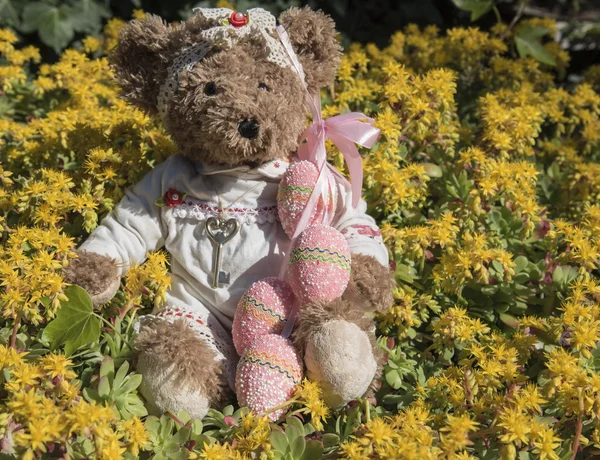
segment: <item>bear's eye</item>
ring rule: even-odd
[[[208,82],[205,86],[204,90],[204,94],[208,96],[213,96],[217,94],[217,87],[215,83],[213,82]]]
[[[258,86],[259,89],[265,91],[270,91],[270,87],[264,83],[260,82]]]

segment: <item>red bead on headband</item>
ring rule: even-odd
[[[232,12],[229,18],[229,22],[233,27],[238,28],[245,26],[247,24],[249,20],[248,16],[242,13],[238,12]]]

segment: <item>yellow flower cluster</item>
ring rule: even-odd
[[[7,240],[0,248],[0,303],[4,320],[11,317],[16,325],[22,320],[37,325],[47,319],[52,318],[61,301],[66,299],[64,292],[64,280],[59,270],[67,264],[69,259],[75,255],[73,239],[62,233],[56,228],[29,228],[20,226],[9,232]]]
[[[579,224],[575,224],[562,219],[557,219],[552,222],[552,227],[548,233],[548,237],[550,246],[556,248],[560,253],[558,261],[564,264],[571,263],[589,270],[596,269],[600,255],[600,206],[590,206],[584,213],[583,218]]]
[[[147,299],[153,302],[153,306],[158,307],[163,305],[166,301],[166,292],[170,286],[170,278],[167,267],[167,255],[163,250],[147,254],[147,260],[141,265],[137,265],[130,267],[124,277],[125,283],[126,303],[122,315],[123,317],[131,308],[141,306],[143,299]]]
[[[76,455],[92,455],[96,458],[111,460],[122,457],[127,450],[136,457],[149,438],[143,423],[136,417],[126,420],[119,420],[116,412],[110,407],[84,401],[79,394],[80,382],[74,378],[78,376],[71,368],[72,362],[59,354],[49,354],[38,360],[26,360],[27,353],[21,353],[0,344],[0,368],[4,376],[4,388],[8,395],[2,402],[1,411],[8,415],[0,420],[0,429],[5,439],[11,439],[13,444],[8,446],[3,445],[3,453],[14,454],[25,460],[38,458],[56,446],[65,446],[67,439],[74,438],[71,448]]]
[[[395,303],[377,318],[380,346],[388,355],[377,407],[361,405],[335,415],[324,403],[319,386],[305,380],[282,408],[313,426],[310,442],[326,444],[343,438],[339,450],[328,445],[325,455],[352,458],[525,458],[530,455],[553,460],[600,449],[600,375],[597,346],[600,341],[600,285],[596,274],[600,255],[600,95],[599,67],[587,69],[582,84],[561,84],[570,57],[555,42],[542,43],[557,63],[556,68],[513,54],[511,39],[525,26],[557,30],[554,21],[532,19],[513,26],[498,24],[486,32],[476,28],[407,27],[393,35],[388,47],[352,44],[345,52],[336,83],[322,92],[324,117],[355,111],[373,118],[382,135],[369,153],[363,148],[364,197],[395,263]],[[99,349],[119,360],[131,350],[102,335],[98,342],[69,359],[50,351],[37,360],[39,347],[47,347],[42,330],[59,308],[66,286],[60,272],[74,255],[73,249],[141,176],[176,150],[160,123],[120,100],[105,54],[115,45],[122,20],[109,20],[101,37],[85,37],[78,49],[67,49],[56,63],[33,67],[40,59],[37,49],[21,48],[10,30],[0,30],[0,84],[12,118],[0,120],[0,307],[3,317],[0,340],[2,398],[0,402],[0,448],[21,458],[40,458],[54,449],[77,458],[128,458],[171,447],[193,458],[274,458],[273,427],[265,417],[244,413],[235,426],[228,424],[177,445],[172,433],[151,434],[137,417],[122,421],[114,408],[89,402],[80,393],[94,371]],[[129,268],[121,290],[102,315],[132,313],[123,332],[115,316],[112,331],[126,343],[137,308],[162,305],[169,282],[167,254],[156,252],[142,265]],[[332,143],[326,143],[331,162],[343,170],[343,159]],[[28,354],[16,350],[17,345],[32,348]],[[156,446],[155,438],[172,444]],[[225,0],[218,5],[235,9]]]
[[[464,449],[472,444],[469,438],[469,434],[477,429],[478,424],[465,415],[456,416],[448,415],[446,421],[440,428],[439,444],[437,448],[437,436],[431,426],[432,416],[427,408],[419,403],[391,417],[373,419],[359,428],[354,436],[355,440],[341,445],[342,457],[353,460],[374,459],[389,459],[408,460],[450,458],[455,459],[475,459]]]

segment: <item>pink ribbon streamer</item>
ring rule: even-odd
[[[366,148],[371,148],[378,139],[380,130],[372,126],[375,120],[359,112],[353,112],[339,115],[323,120],[321,112],[320,96],[311,97],[303,78],[304,74],[285,30],[282,26],[278,26],[276,30],[296,72],[300,77],[306,91],[306,98],[312,114],[313,122],[304,132],[300,139],[301,144],[298,149],[298,157],[302,160],[308,160],[317,166],[319,173],[314,189],[299,221],[292,239],[296,238],[307,226],[313,210],[321,197],[326,204],[329,192],[335,193],[334,179],[348,187],[348,182],[332,165],[327,162],[327,154],[325,146],[326,139],[331,140],[341,152],[347,165],[350,175],[353,207],[357,206],[360,199],[363,179],[362,160],[356,144]]]
[[[298,149],[298,159],[310,161],[317,166],[319,173],[314,189],[300,218],[290,243],[290,250],[296,237],[307,227],[313,210],[321,198],[326,205],[329,193],[336,193],[336,181],[351,189],[353,207],[357,206],[361,196],[363,177],[362,160],[356,144],[366,148],[371,148],[378,139],[380,130],[373,126],[374,120],[361,113],[353,112],[339,115],[323,120],[321,110],[320,96],[311,97],[305,82],[302,67],[293,49],[286,31],[282,26],[278,26],[276,30],[292,64],[306,91],[306,99],[310,108],[313,120],[312,124],[308,126],[300,138],[300,145]],[[331,140],[337,147],[343,155],[349,171],[351,184],[331,165],[327,161],[327,155],[325,144],[326,139]],[[296,299],[281,335],[286,338],[291,334],[300,305]],[[286,272],[289,249],[279,276],[283,278]],[[328,218],[329,208],[325,206],[325,219]]]

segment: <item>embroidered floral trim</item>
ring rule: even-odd
[[[367,225],[359,224],[355,224],[345,228],[341,232],[347,239],[351,239],[365,236],[370,238],[380,243],[383,243],[383,240],[381,232],[379,228]]]
[[[252,224],[256,223],[261,224],[278,222],[279,218],[276,205],[255,208],[239,207],[228,208],[224,210],[223,215],[224,219],[235,219],[244,224]],[[220,214],[220,208],[216,203],[204,202],[187,199],[173,210],[173,216],[180,218],[191,218],[199,220],[205,220],[211,217],[218,217]]]

